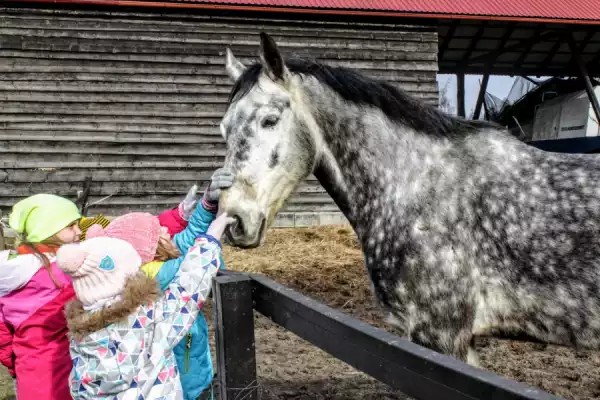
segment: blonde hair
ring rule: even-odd
[[[167,261],[171,259],[176,259],[182,255],[172,241],[164,239],[165,238],[160,238],[158,244],[158,245],[154,259],[156,261]]]
[[[31,242],[27,240],[27,236],[25,233],[18,244],[25,247],[39,259],[48,273],[56,288],[61,290],[62,285],[58,283],[52,272],[51,263],[49,259],[44,252],[40,251],[38,246],[43,245],[48,246],[52,250],[45,252],[54,256],[55,256],[58,248],[66,243],[58,237],[58,232],[52,236],[39,242]],[[75,220],[63,228],[64,229],[75,225],[79,225],[79,220]]]
[[[53,283],[57,289],[61,289],[63,287],[57,281],[52,272],[51,263],[49,259],[46,254],[42,252],[38,249],[38,245],[43,245],[50,246],[57,249],[65,243],[56,236],[58,235],[53,235],[52,237],[48,238],[39,243],[31,243],[25,239],[21,240],[20,245],[24,246],[30,250],[42,263],[44,267],[48,273]],[[55,255],[55,251],[53,251],[48,253],[54,255]]]

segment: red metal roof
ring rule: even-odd
[[[596,24],[600,24],[600,0],[37,0],[36,2],[63,3],[129,5],[181,8],[200,8],[301,12],[328,14],[397,16],[441,18],[491,19],[517,21],[558,22]]]
[[[581,20],[600,20],[600,0],[183,0],[188,2],[199,3],[212,3],[261,6],[327,9],[378,11],[409,13],[443,14],[483,16],[538,18],[549,18]]]

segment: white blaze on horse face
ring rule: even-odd
[[[257,83],[247,94],[231,104],[222,121],[221,129],[228,146],[225,165],[235,171],[236,179],[233,186],[222,195],[219,208],[238,218],[240,223],[232,229],[230,239],[237,245],[249,247],[257,246],[262,243],[266,229],[272,222],[276,214],[298,185],[312,170],[313,150],[301,131],[301,126],[292,108],[292,100],[288,92],[281,86],[262,74]]]

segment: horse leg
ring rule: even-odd
[[[399,336],[404,339],[409,340],[411,339],[407,333],[406,325],[403,321],[403,317],[400,317],[392,311],[393,312],[389,312],[386,321],[396,332],[398,337]]]
[[[476,337],[472,336],[467,353],[467,357],[466,362],[470,365],[474,366],[475,367],[480,367],[480,361],[479,356],[475,348],[475,338]]]
[[[422,280],[407,291],[405,284],[399,283],[395,292],[395,301],[390,305],[385,306],[383,301],[380,302],[386,315],[386,322],[397,330],[402,338],[423,346],[440,353],[454,357],[473,366],[479,366],[479,359],[474,346],[473,333],[473,326],[475,319],[475,308],[469,285],[464,285],[462,281],[450,277],[443,280],[445,285],[440,285],[436,278],[432,281]]]
[[[439,324],[440,320],[429,323],[422,321],[414,323],[409,322],[405,316],[392,311],[388,313],[386,321],[389,325],[399,331],[399,336],[412,342],[446,355],[452,356],[473,366],[480,367],[479,357],[475,348],[474,337],[472,333],[471,327],[467,326],[461,329],[456,329],[457,325],[455,320],[445,325]],[[427,316],[424,320],[431,320]]]
[[[475,349],[471,344],[471,334],[470,329],[465,329],[457,330],[450,328],[435,328],[428,324],[417,324],[411,334],[411,340],[415,343],[428,348],[439,353],[450,356],[476,367],[479,367],[479,358]]]
[[[418,300],[414,303],[412,319],[409,332],[410,340],[418,344],[440,353],[453,357],[474,366],[479,366],[479,360],[474,345],[473,332],[474,308],[468,306],[467,302],[457,302],[449,301],[450,297],[446,299],[441,298],[433,304],[430,299],[419,304]]]

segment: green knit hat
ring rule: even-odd
[[[35,243],[39,243],[51,237],[74,222],[78,221],[81,217],[76,205],[71,201],[65,198],[59,196],[48,194],[36,194],[20,201],[13,206],[9,219],[9,226],[17,233],[23,236],[28,242]]]

